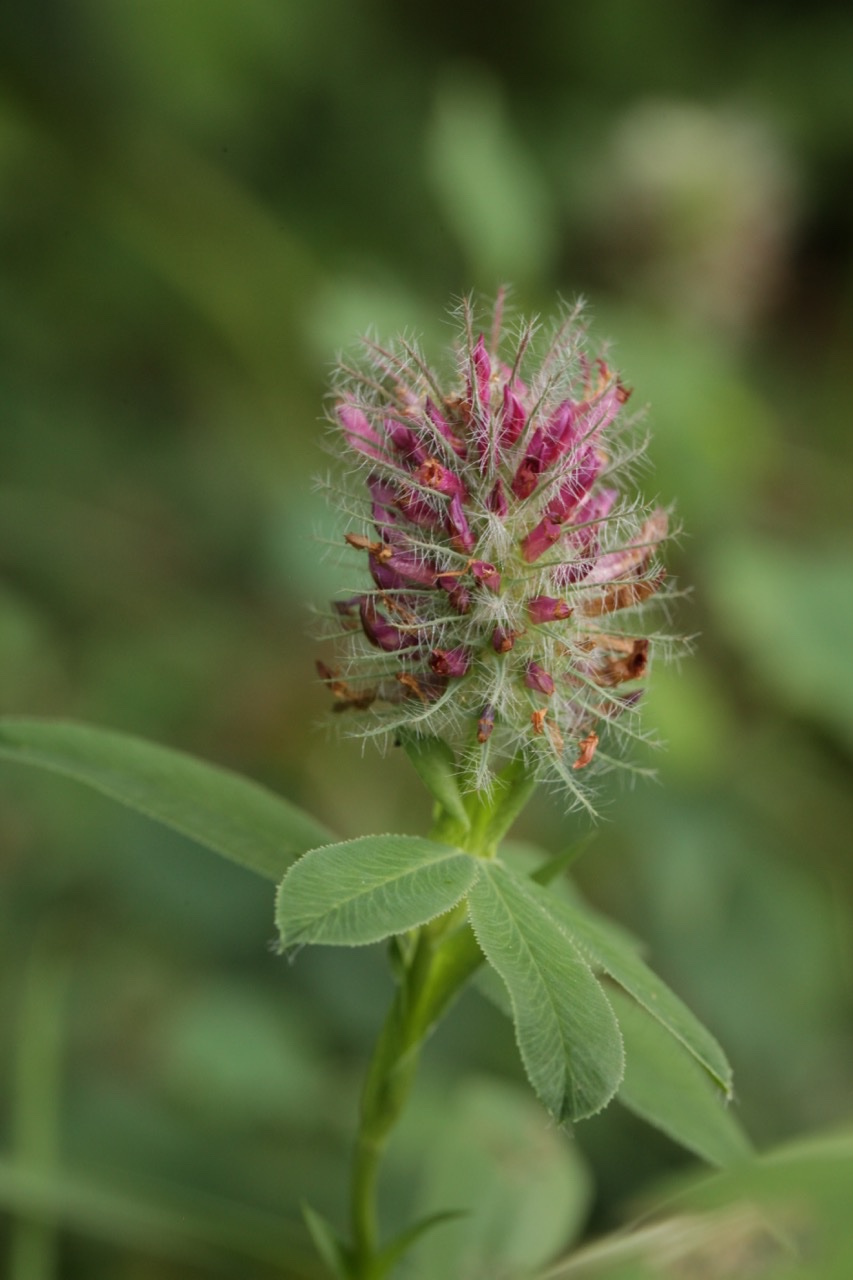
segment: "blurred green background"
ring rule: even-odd
[[[513,281],[518,308],[550,313],[559,297],[588,296],[595,336],[605,339],[654,430],[649,496],[676,497],[686,531],[671,567],[693,590],[674,625],[697,638],[695,657],[656,674],[647,714],[669,745],[657,759],[661,785],[612,791],[578,878],[589,897],[647,939],[652,963],[719,1035],[735,1063],[739,1115],[760,1146],[850,1120],[852,1111],[853,541],[849,520],[853,463],[853,15],[832,4],[566,3],[402,6],[386,0],[30,0],[0,18],[0,712],[74,717],[164,741],[253,775],[313,810],[343,835],[423,829],[428,810],[403,759],[369,754],[329,736],[306,629],[308,610],[338,589],[336,561],[322,545],[341,531],[314,492],[326,377],[337,350],[366,328],[418,330],[431,351],[445,343],[450,298]],[[272,904],[268,886],[70,784],[4,766],[0,778],[0,1237],[13,1280],[227,1276],[316,1275],[298,1198],[340,1219],[360,1070],[390,994],[382,951],[303,953],[292,966],[271,954]],[[471,994],[431,1044],[408,1126],[392,1150],[388,1222],[419,1203],[458,1204],[477,1179],[475,1150],[522,1153],[502,1189],[547,1254],[575,1234],[614,1226],[632,1196],[688,1158],[615,1107],[562,1140],[525,1098],[510,1029]],[[587,827],[545,796],[527,814],[522,835],[557,850]],[[451,1156],[470,1125],[468,1182]],[[457,1275],[437,1256],[418,1275]]]

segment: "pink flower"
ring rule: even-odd
[[[417,347],[404,339],[384,347],[365,341],[362,364],[342,370],[335,389],[336,452],[356,463],[355,485],[365,497],[361,529],[346,536],[351,549],[366,556],[374,587],[333,610],[342,657],[333,688],[340,703],[366,717],[365,733],[394,732],[407,725],[443,737],[457,748],[471,786],[486,786],[492,765],[521,751],[533,764],[558,775],[583,800],[577,771],[595,770],[609,758],[598,737],[617,732],[636,709],[651,650],[640,619],[665,579],[656,554],[668,531],[663,509],[645,510],[619,470],[634,423],[624,415],[628,392],[603,359],[588,360],[578,313],[564,316],[541,349],[535,323],[516,325],[514,339],[503,331],[503,298],[499,298],[491,323],[479,334],[470,305],[461,307],[461,332],[449,375],[431,370]],[[612,636],[603,621],[619,614]]]

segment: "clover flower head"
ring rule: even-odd
[[[349,457],[357,502],[343,504],[356,522],[344,538],[373,584],[332,604],[331,617],[338,650],[334,666],[317,663],[339,711],[352,712],[365,736],[407,733],[439,736],[453,746],[468,786],[486,789],[497,766],[521,752],[535,771],[562,781],[579,803],[589,804],[587,779],[608,764],[622,763],[619,740],[639,736],[635,721],[654,641],[641,624],[665,577],[657,553],[669,527],[666,510],[645,506],[634,492],[633,475],[644,446],[624,408],[630,393],[602,357],[590,358],[579,309],[565,312],[549,332],[536,321],[507,324],[502,293],[482,334],[469,301],[458,307],[459,332],[447,374],[432,370],[415,342],[404,338],[386,345],[365,338],[359,358],[338,365],[333,391],[333,452]]]

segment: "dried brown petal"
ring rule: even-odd
[[[643,678],[648,668],[649,641],[644,637],[632,641],[630,650],[621,657],[607,657],[594,673],[594,678],[599,685],[611,687],[626,681]]]
[[[579,753],[572,766],[572,770],[579,770],[586,767],[591,761],[599,743],[599,736],[593,731],[578,743]]]
[[[532,711],[530,718],[534,734],[539,735],[544,734],[544,727],[547,716],[547,711],[543,708]]]
[[[612,586],[600,597],[586,601],[581,606],[580,611],[584,616],[593,617],[631,607],[639,604],[657,592],[665,580],[666,574],[662,569],[654,578],[640,581]]]

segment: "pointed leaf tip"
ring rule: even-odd
[[[337,1280],[352,1280],[352,1252],[330,1223],[304,1200],[300,1206],[307,1227],[318,1254]]]

